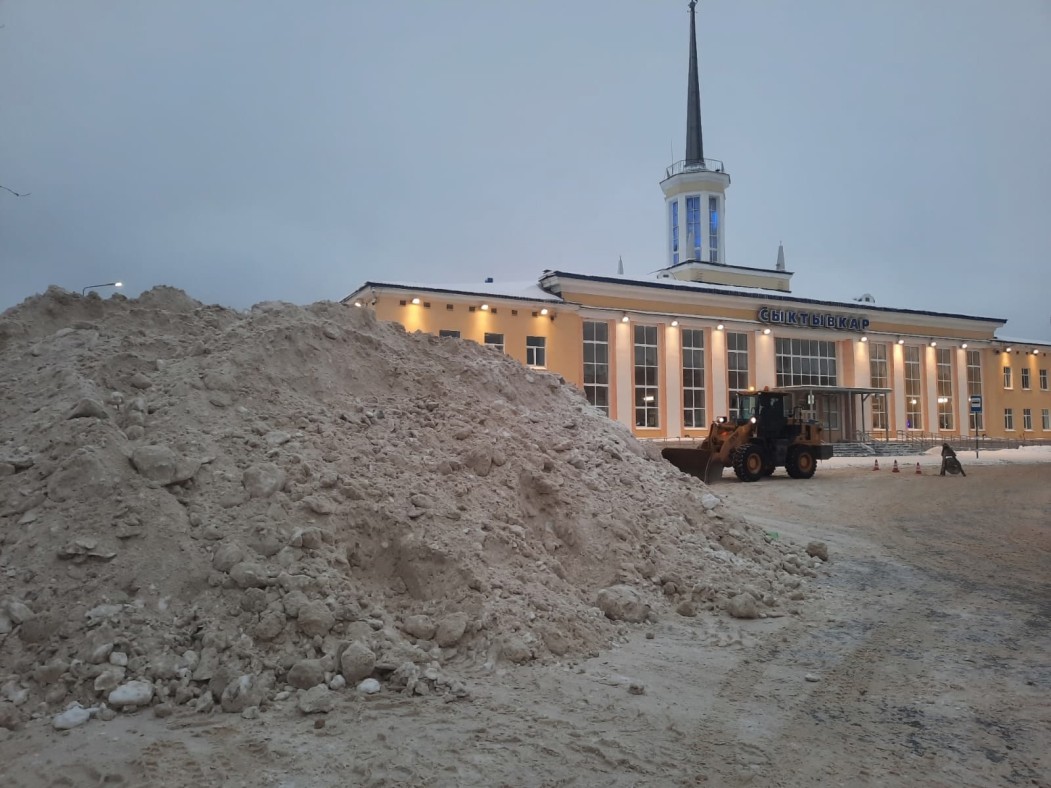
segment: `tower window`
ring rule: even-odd
[[[710,263],[719,263],[719,201],[717,196],[709,196],[709,239]]]
[[[688,244],[692,242],[692,247],[686,251],[691,255],[690,259],[701,260],[701,230],[700,207],[700,196],[691,196],[686,198],[687,226],[687,238]]]
[[[672,255],[672,265],[679,264],[679,226],[678,201],[675,200],[669,203],[670,217],[670,227]]]

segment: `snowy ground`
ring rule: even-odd
[[[962,442],[953,446],[959,460],[965,469],[972,465],[995,465],[1051,463],[1051,446],[1030,446],[1011,449],[980,450],[977,457],[973,448],[968,449]],[[899,462],[899,467],[913,469],[918,462],[925,472],[933,467],[937,472],[941,463],[940,447],[934,447],[922,454],[915,454],[896,457],[835,457],[820,463],[820,468],[829,468],[872,467],[877,458],[881,469],[890,470],[895,460]]]

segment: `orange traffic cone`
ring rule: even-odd
[[[874,466],[873,470],[875,471],[879,471],[879,465],[878,460],[877,458],[874,462]]]
[[[917,462],[916,467],[916,472],[915,470],[916,475],[922,475],[921,467],[919,462]]]
[[[892,470],[893,473],[900,473],[897,460],[894,460]]]

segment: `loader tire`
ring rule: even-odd
[[[733,461],[733,466],[735,473],[740,480],[748,482],[756,482],[762,477],[764,468],[767,464],[759,447],[753,444],[749,443],[738,447],[734,454]]]
[[[808,479],[812,477],[816,470],[816,460],[813,453],[804,447],[791,448],[787,454],[785,467],[790,477],[797,479]]]

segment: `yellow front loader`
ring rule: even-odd
[[[744,481],[753,482],[770,475],[779,467],[784,467],[791,478],[809,479],[815,474],[817,461],[833,457],[833,447],[823,442],[823,428],[815,420],[803,418],[801,409],[788,407],[792,395],[787,392],[766,390],[757,393],[740,396],[740,417],[734,422],[723,417],[712,423],[708,435],[697,448],[666,447],[661,454],[679,469],[702,479],[709,484],[721,478],[725,466],[732,466],[738,478]]]

